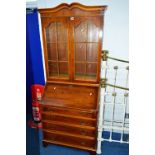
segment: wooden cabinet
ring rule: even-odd
[[[69,4],[62,4],[54,8],[44,9],[39,10],[41,17],[44,54],[46,73],[46,84],[41,105],[43,129],[43,141],[44,145],[49,143],[63,145],[86,150],[93,152],[95,155],[97,138],[97,121],[100,86],[100,75],[101,55],[102,45],[103,25],[104,19],[103,21],[104,12],[108,6],[86,6],[76,3]]]

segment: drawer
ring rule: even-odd
[[[43,129],[53,130],[60,131],[73,134],[79,135],[95,137],[96,135],[96,128],[94,127],[81,126],[77,125],[72,125],[60,122],[53,122],[43,121],[42,124],[43,125]]]
[[[54,106],[65,107],[87,109],[97,109],[98,101],[98,96],[99,88],[97,87],[76,86],[74,85],[66,85],[52,84],[46,86],[45,91],[44,93],[42,102],[45,104],[49,104]]]
[[[77,116],[79,116],[91,118],[96,118],[97,114],[97,112],[95,111],[78,110],[66,108],[61,109],[63,108],[54,107],[46,105],[41,105],[41,108],[43,112],[51,112],[70,115]]]
[[[42,120],[53,121],[63,122],[66,123],[78,125],[89,126],[96,127],[96,119],[90,118],[79,117],[72,115],[74,116],[69,115],[65,115],[56,113],[51,113],[53,114],[46,112],[42,112]]]
[[[53,132],[45,131],[44,129],[43,134],[44,140],[59,142],[64,143],[71,145],[75,145],[87,147],[95,148],[96,143],[94,142],[96,142],[95,138],[88,137],[74,136],[70,134],[64,134],[60,132]]]

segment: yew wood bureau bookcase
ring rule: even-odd
[[[43,43],[46,74],[46,83],[44,92],[41,103],[41,109],[43,130],[43,145],[46,146],[49,144],[55,144],[86,150],[93,154],[96,154],[97,134],[97,126],[98,110],[100,91],[100,68],[101,62],[102,40],[104,13],[107,7],[108,6],[85,6],[78,3],[66,4],[64,3],[54,8],[39,9],[41,19]]]

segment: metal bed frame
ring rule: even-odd
[[[129,128],[130,127],[126,126],[125,118],[126,119],[126,109],[128,102],[129,92],[129,88],[127,88],[128,83],[129,71],[129,61],[127,61],[115,58],[108,56],[109,51],[102,51],[102,61],[103,65],[101,69],[101,72],[104,71],[104,76],[105,77],[101,78],[101,95],[99,108],[98,125],[98,129],[97,150],[97,154],[101,154],[101,145],[103,141],[113,142],[126,143],[128,144],[130,139],[124,140],[124,132],[129,132]],[[123,112],[122,110],[123,116],[123,120],[120,122],[118,122],[122,125],[118,126],[114,125],[115,121],[114,118],[116,102],[116,96],[118,96],[119,95],[123,95],[122,97],[124,98],[123,102],[119,105],[123,105]],[[117,73],[119,69],[125,69],[126,71],[126,85],[125,87],[116,85],[117,77]],[[105,106],[111,104],[112,106],[112,119],[108,122],[110,122],[110,125],[105,125],[104,123],[105,119],[104,121]],[[112,60],[117,62],[121,62],[126,64],[128,65],[124,68],[120,68],[117,66],[112,67],[114,68],[110,68],[108,65],[108,60]],[[109,69],[113,69],[114,71],[114,84],[111,84],[107,82],[107,70]],[[120,135],[120,139],[118,140],[113,139],[112,136],[114,130],[115,132],[115,130],[119,131]],[[103,138],[102,135],[104,134],[102,134],[104,130],[109,130],[110,134],[111,135],[107,138]],[[112,100],[110,103],[105,100],[107,94],[111,95],[112,99]],[[108,92],[107,89],[107,87],[111,87],[113,89],[112,92]],[[118,89],[124,90],[124,92],[123,93],[119,93],[115,90]],[[128,116],[129,118],[129,113]]]

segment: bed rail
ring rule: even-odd
[[[104,141],[113,142],[126,143],[128,144],[129,143],[129,139],[127,135],[127,137],[125,140],[124,136],[126,131],[128,136],[129,127],[129,122],[126,122],[126,121],[129,117],[129,113],[127,113],[127,108],[129,97],[129,88],[126,86],[128,86],[129,68],[129,61],[124,60],[108,56],[109,51],[105,50],[103,51],[102,52],[102,62],[104,63],[104,67],[102,67],[101,72],[104,70],[104,77],[101,77],[101,82],[100,80],[101,87],[101,91],[100,106],[98,122],[98,134],[97,153],[100,154],[101,154],[101,142]],[[128,65],[124,68],[126,72],[125,86],[121,86],[117,85],[117,80],[118,70],[122,68],[115,66],[112,68],[111,69],[108,65],[108,61],[110,60],[115,61],[115,63],[119,62],[127,64]],[[115,120],[114,115],[115,117],[116,101],[116,97],[121,95],[123,98],[123,102],[118,104],[122,106],[123,106],[122,113],[123,118],[122,119],[119,123]],[[111,109],[112,116],[111,120],[108,120],[108,125],[104,123],[106,122],[104,114],[105,114],[105,106],[107,105],[111,105],[112,107],[112,111]],[[108,81],[107,72],[107,70],[111,70],[110,69],[114,70],[114,82],[113,84]],[[120,137],[118,140],[114,139],[113,138],[113,134],[115,130],[119,131]],[[112,100],[110,103],[106,101],[106,95],[110,93]],[[103,136],[103,132],[106,131],[107,129],[109,133],[109,137],[108,138],[104,138]],[[110,87],[112,90],[112,92],[108,92],[106,87]],[[123,91],[122,93],[116,91],[119,90]],[[118,125],[120,126],[116,126],[116,123],[120,124]]]

